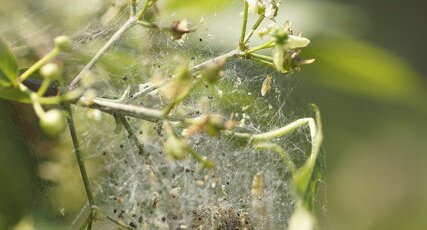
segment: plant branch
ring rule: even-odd
[[[80,148],[78,140],[72,113],[70,105],[66,105],[65,108],[68,113],[67,120],[74,148],[74,150],[77,160],[82,178],[83,180],[84,186],[90,207],[90,209],[89,220],[87,229],[90,230],[91,228],[94,215],[94,202],[92,193],[90,187],[89,179],[80,150]]]
[[[135,134],[135,133],[127,120],[125,116],[116,114],[118,115],[116,115],[125,128],[130,138],[132,138],[132,139],[137,147],[140,155],[144,154],[144,144],[140,142],[138,138]]]
[[[140,106],[130,105],[122,103],[110,101],[103,100],[98,98],[93,100],[93,104],[89,105],[82,105],[80,106],[98,109],[105,112],[113,114],[118,113],[125,116],[128,116],[149,121],[156,121],[161,120],[164,118],[162,110],[158,110],[144,107]],[[167,119],[177,120],[169,117]]]
[[[125,32],[133,26],[136,21],[136,17],[130,17],[119,29],[95,55],[88,63],[71,82],[68,87],[70,91],[71,90],[75,88],[80,80],[84,77],[86,73],[94,67],[97,63],[106,53],[111,47],[114,44],[122,37]]]

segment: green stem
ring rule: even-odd
[[[264,15],[260,15],[255,23],[251,29],[251,30],[247,38],[245,39],[244,44],[247,44],[254,33],[257,29],[264,19],[265,17]]]
[[[47,63],[60,53],[60,51],[59,49],[55,47],[47,54],[23,73],[19,76],[18,81],[18,82],[22,82],[24,81],[45,64]]]
[[[141,20],[141,19],[145,13],[146,11],[150,6],[150,4],[151,0],[145,0],[145,3],[142,9],[137,13],[135,17],[136,19],[136,21]]]
[[[244,4],[243,19],[242,24],[240,37],[239,42],[239,46],[240,50],[244,50],[245,48],[245,44],[244,42],[246,30],[247,25],[248,15],[249,5],[246,0],[244,0]]]
[[[274,68],[274,64],[270,61],[268,61],[254,57],[252,57],[251,60],[253,60],[269,67],[270,67]]]
[[[250,54],[259,50],[270,48],[274,46],[275,42],[275,40],[270,40],[272,41],[269,41],[259,46],[254,47],[250,49],[245,52],[246,54]]]
[[[295,189],[299,197],[302,198],[302,202],[308,207],[312,206],[308,203],[312,200],[307,200],[306,197],[310,190],[310,185],[313,180],[315,176],[313,173],[315,169],[317,162],[318,156],[323,139],[323,135],[322,128],[321,119],[319,110],[317,106],[313,104],[311,104],[315,113],[316,126],[317,126],[316,132],[314,134],[314,138],[312,135],[312,148],[310,156],[306,161],[302,167],[297,171],[294,177],[294,181],[298,181],[296,185]]]
[[[273,61],[272,57],[264,55],[254,53],[250,53],[252,54],[249,54],[250,60],[253,56],[254,57],[258,59],[267,61],[271,62]]]
[[[57,105],[61,103],[72,102],[76,101],[82,94],[83,91],[79,88],[72,91],[70,91],[60,96],[39,97],[37,99],[38,103],[42,104],[43,105]],[[33,92],[26,87],[26,86],[21,83],[18,86],[20,90],[24,93],[26,93],[31,99],[31,95],[35,92]],[[34,101],[29,101],[27,102],[23,102],[26,103],[31,103]]]
[[[286,135],[303,126],[308,125],[309,125],[311,136],[313,141],[316,131],[316,127],[313,118],[301,118],[281,128],[274,130],[258,134],[240,133],[228,133],[239,138],[246,139],[250,141],[256,141],[254,142],[262,141],[266,141]]]
[[[31,93],[31,95],[30,95],[33,106],[33,108],[36,114],[40,119],[44,116],[45,116],[45,112],[39,101],[39,96],[35,93]]]
[[[43,96],[49,87],[49,86],[51,82],[51,80],[47,79],[45,79],[42,83],[42,84],[37,92],[37,93],[40,97],[44,97]]]
[[[135,24],[139,25],[144,26],[142,27],[157,29],[164,30],[164,28],[160,28],[157,24],[150,22],[148,22],[139,20],[135,22],[137,23]]]
[[[314,104],[310,104],[313,109],[313,110],[315,113],[316,129],[316,133],[314,134],[312,146],[312,153],[310,157],[316,159],[317,159],[318,153],[320,152],[320,148],[323,141],[323,135],[321,119],[320,112],[319,108]]]
[[[187,149],[190,154],[196,161],[200,163],[202,168],[204,168],[208,169],[214,167],[214,163],[206,157],[200,154],[191,148],[189,146],[188,149]]]
[[[297,169],[290,156],[287,152],[284,151],[282,147],[277,144],[269,143],[262,143],[254,146],[256,149],[261,150],[272,151],[277,153],[280,157],[288,169],[291,173],[293,175],[296,173]]]
[[[92,215],[88,217],[88,224],[86,230],[91,230],[92,229],[93,219],[93,213]]]
[[[93,219],[94,215],[94,202],[92,193],[90,187],[89,179],[83,159],[80,150],[79,142],[78,141],[75,126],[73,119],[72,111],[70,105],[65,105],[65,109],[68,113],[67,120],[74,148],[74,151],[76,156],[83,182],[86,193],[90,207],[89,221],[87,229],[91,229]]]

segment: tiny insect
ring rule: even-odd
[[[272,75],[267,75],[263,82],[261,89],[261,95],[264,96],[268,93],[267,92],[271,89],[272,79]]]

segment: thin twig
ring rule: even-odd
[[[75,126],[73,119],[72,111],[70,105],[66,105],[65,108],[68,113],[67,120],[74,148],[74,151],[76,156],[83,182],[86,193],[90,207],[89,220],[87,229],[89,230],[91,229],[94,213],[93,209],[94,205],[94,202],[92,193],[90,187],[89,179],[80,150],[79,142],[78,141]]]
[[[129,136],[133,140],[139,151],[140,156],[141,155],[144,154],[144,144],[140,142],[138,138],[127,120],[127,119],[125,116],[121,115],[117,114],[119,115],[116,115],[125,128]]]
[[[106,216],[106,218],[120,227],[130,230],[134,230],[134,229],[126,225],[120,221],[117,220],[109,216]]]
[[[132,1],[131,6],[131,15],[129,18],[119,29],[96,54],[89,62],[71,82],[68,87],[71,90],[75,88],[80,80],[82,79],[87,72],[93,68],[96,64],[106,53],[111,47],[114,44],[119,40],[120,40],[124,33],[128,30],[134,25],[142,18],[146,11],[150,6],[150,0],[146,0],[145,4],[140,11],[136,13],[136,1]]]
[[[70,91],[71,90],[75,88],[80,80],[84,77],[86,73],[94,67],[97,63],[106,53],[118,40],[120,40],[124,33],[133,26],[136,21],[136,17],[130,17],[119,29],[96,54],[89,62],[79,73],[71,82],[68,87]]]
[[[141,119],[149,121],[155,121],[160,120],[164,118],[162,110],[159,110],[148,108],[141,106],[130,105],[118,102],[108,101],[101,99],[94,99],[93,104],[89,105],[83,105],[81,106],[98,109],[105,112],[110,113],[119,113],[123,115]]]

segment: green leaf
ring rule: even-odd
[[[16,86],[16,80],[18,68],[18,65],[16,60],[13,54],[6,43],[0,38],[0,86],[5,86],[9,85],[6,83],[11,83]]]
[[[305,53],[309,56],[314,56],[317,60],[315,64],[306,69],[311,71],[313,75],[312,79],[328,87],[381,100],[396,101],[412,105],[416,105],[419,100],[426,97],[427,95],[423,86],[423,82],[419,74],[408,64],[404,60],[389,52],[376,46],[366,42],[354,39],[335,39],[327,38],[314,41],[309,49],[313,53]]]
[[[0,98],[8,100],[20,102],[25,103],[31,103],[31,99],[29,95],[28,94],[21,91],[17,88],[13,87],[0,87]]]

